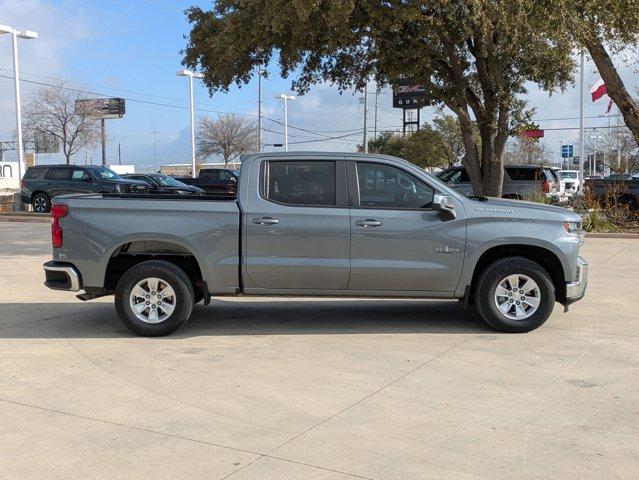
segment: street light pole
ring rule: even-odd
[[[156,130],[149,132],[154,135],[154,168],[156,173],[158,172],[157,157],[157,134],[160,133]]]
[[[274,97],[283,100],[284,116],[284,147],[286,152],[288,152],[288,129],[287,104],[288,100],[295,100],[296,97],[292,95],[287,95],[282,93]]]
[[[580,83],[579,87],[580,95],[580,101],[579,108],[580,112],[579,127],[579,169],[580,185],[583,185],[584,171],[584,51],[582,48],[580,55]]]
[[[38,37],[37,32],[27,30],[19,31],[12,27],[0,25],[0,34],[10,33],[12,37],[13,63],[14,71],[15,106],[16,114],[17,143],[18,161],[18,178],[22,178],[24,167],[24,159],[21,112],[21,100],[19,80],[18,46],[17,41],[18,38],[25,39],[34,39]]]
[[[261,153],[262,145],[262,70],[258,68],[258,140],[257,151]]]
[[[193,78],[203,78],[203,74],[194,72],[187,70],[181,70],[177,72],[177,76],[185,76],[189,78],[189,87],[190,109],[190,124],[191,158],[192,178],[196,178],[195,144],[195,129],[194,106],[193,83]]]

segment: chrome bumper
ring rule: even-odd
[[[59,290],[63,290],[77,292],[82,288],[81,283],[81,278],[79,273],[73,265],[56,263],[57,262],[50,261],[42,265],[45,272],[45,286],[52,289]]]
[[[567,282],[566,287],[566,299],[570,304],[584,297],[588,280],[588,263],[583,257],[577,257],[577,265],[576,280],[571,282]]]

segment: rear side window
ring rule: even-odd
[[[539,180],[539,173],[538,169],[532,168],[507,167],[506,171],[511,180],[516,181],[530,181]]]
[[[288,205],[327,206],[336,206],[336,169],[334,161],[269,161],[265,169],[264,196],[269,200]]]
[[[235,178],[232,172],[228,170],[203,170],[200,176],[201,178],[206,179],[214,180],[227,181]]]
[[[42,173],[47,171],[46,169],[40,168],[30,168],[32,169],[28,169],[24,176],[25,179],[32,179],[40,177]]]
[[[49,173],[48,177],[53,180],[68,180],[70,177],[71,170],[67,168],[53,168]]]
[[[200,176],[200,178],[212,180],[216,180],[220,179],[220,173],[219,171],[211,170],[202,170]]]

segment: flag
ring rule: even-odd
[[[613,104],[613,100],[611,98],[609,101],[604,115],[606,115],[606,116],[610,114],[612,109]]]
[[[589,88],[592,100],[594,102],[600,98],[607,93],[606,87],[604,81],[600,78],[590,83]]]

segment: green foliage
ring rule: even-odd
[[[587,232],[617,232],[621,230],[612,222],[611,222],[601,210],[595,209],[582,214],[583,224],[582,222],[583,229]]]
[[[508,137],[516,124],[527,119],[525,104],[519,96],[525,93],[527,83],[532,82],[547,90],[562,88],[571,80],[573,72],[570,37],[548,29],[557,26],[549,21],[558,14],[555,0],[437,0],[429,2],[406,2],[378,0],[218,0],[209,12],[194,6],[186,11],[192,27],[184,57],[185,65],[202,70],[211,91],[228,89],[229,85],[247,83],[258,68],[277,58],[282,77],[294,73],[293,88],[302,95],[315,83],[326,81],[344,89],[363,86],[372,78],[380,85],[394,84],[403,79],[410,79],[426,87],[431,105],[448,107],[457,117],[466,152],[464,160],[476,194],[500,195],[503,173],[501,157]]]
[[[552,198],[540,190],[536,190],[531,193],[523,198],[523,200],[544,204],[552,204],[553,202]]]
[[[376,139],[369,141],[369,152],[374,153],[380,153],[395,156],[406,159],[423,168],[432,167],[446,167],[461,160],[465,154],[458,123],[454,116],[438,116],[433,121],[433,125],[425,122],[419,131],[404,135],[388,131],[382,132]]]

